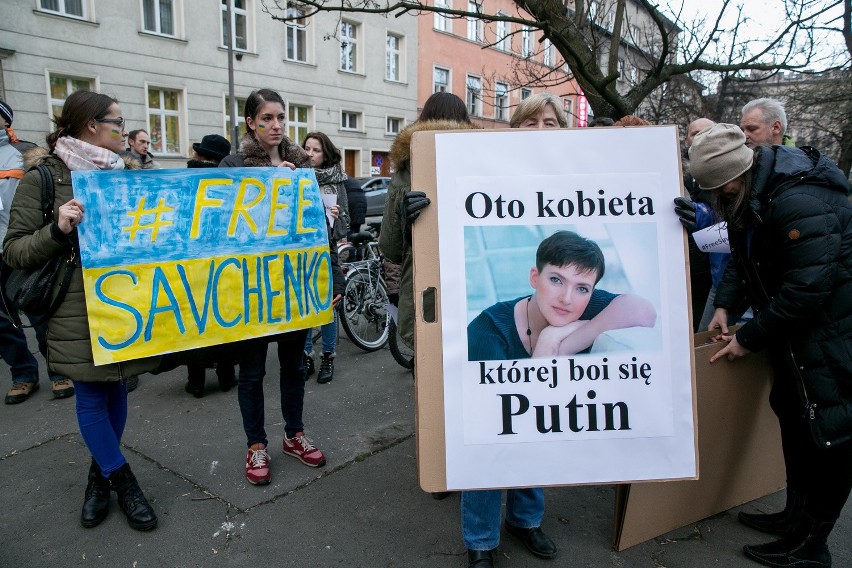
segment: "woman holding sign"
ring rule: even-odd
[[[280,386],[282,414],[285,422],[285,434],[282,445],[284,454],[294,457],[310,467],[320,467],[326,464],[325,455],[305,436],[302,418],[304,398],[304,373],[303,352],[308,330],[299,330],[268,338],[261,338],[241,342],[234,348],[241,354],[238,384],[238,398],[248,445],[245,469],[247,480],[253,485],[265,485],[271,482],[267,436],[264,426],[264,405],[263,382],[269,340],[277,342],[280,367]],[[285,136],[286,117],[284,101],[278,93],[269,89],[261,89],[252,92],[246,100],[244,114],[248,131],[241,141],[241,152],[223,159],[219,167],[311,167],[310,159],[305,151]],[[334,306],[342,295],[344,285],[337,261],[337,248],[329,227],[329,244],[332,267]]]
[[[735,125],[717,124],[697,134],[689,151],[692,173],[701,188],[712,192],[728,227],[732,256],[714,300],[716,311],[709,328],[722,330],[717,339],[727,344],[711,358],[711,363],[721,358],[733,360],[766,348],[774,376],[769,402],[779,420],[787,480],[787,505],[783,511],[770,514],[740,512],[738,520],[754,529],[783,537],[771,543],[744,546],[745,555],[766,566],[831,567],[827,540],[852,489],[852,275],[852,207],[847,198],[850,186],[839,168],[811,147],[795,148],[777,145],[747,148],[745,134]],[[728,312],[746,296],[754,309],[754,318],[731,334],[728,329]]]
[[[75,255],[75,267],[67,293],[62,303],[48,323],[47,340],[50,369],[73,380],[76,393],[76,414],[81,435],[92,457],[81,517],[82,527],[90,528],[100,524],[108,515],[111,489],[117,492],[118,502],[131,527],[138,530],[151,530],[157,525],[157,517],[146,499],[121,451],[120,444],[127,417],[127,378],[154,369],[159,359],[143,359],[114,364],[94,366],[79,255]],[[125,134],[123,117],[117,101],[109,96],[87,91],[76,91],[65,100],[61,116],[55,118],[56,130],[47,137],[49,152],[34,150],[27,154],[33,165],[46,165],[52,173],[54,189],[54,221],[45,225],[41,206],[42,182],[38,171],[29,171],[18,187],[10,214],[9,229],[4,242],[4,260],[15,268],[32,268],[43,264],[53,257],[78,249],[77,226],[86,219],[83,205],[74,198],[71,182],[71,170],[118,170],[137,167],[132,160],[123,160],[119,155],[123,150]],[[54,284],[54,290],[60,286],[61,277]]]
[[[313,132],[307,135],[302,145],[309,157],[311,165],[314,169],[321,192],[324,196],[330,196],[337,202],[329,208],[335,219],[332,230],[335,242],[345,238],[348,232],[349,223],[348,199],[344,181],[348,178],[341,168],[341,154],[325,133]],[[322,357],[316,383],[327,383],[333,380],[334,360],[336,353],[337,331],[337,312],[335,311],[335,320],[321,326],[322,346]],[[304,348],[304,360],[306,377],[314,373],[312,332],[309,330]]]

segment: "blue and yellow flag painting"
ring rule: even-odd
[[[85,205],[85,218],[78,228],[94,364],[105,364],[311,327],[332,321],[331,261],[323,206],[313,170],[278,168],[226,168],[146,171],[82,171],[71,174],[75,197]]]

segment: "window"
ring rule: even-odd
[[[292,17],[297,19],[286,21],[286,59],[292,61],[307,63],[307,34],[306,27],[307,23],[303,11],[293,7],[287,7],[287,17]]]
[[[496,48],[502,51],[509,51],[511,46],[510,39],[509,22],[503,21],[498,21],[496,25]],[[503,12],[498,12],[497,16],[507,16]]]
[[[526,26],[522,28],[521,39],[521,56],[524,58],[528,58],[532,56],[532,31],[530,27]]]
[[[634,45],[639,46],[640,44],[641,34],[640,29],[637,25],[631,24],[629,26],[630,36],[630,40]]]
[[[599,9],[598,2],[594,0],[589,2],[588,9],[589,19],[594,22],[597,18]]]
[[[142,4],[143,12],[143,27],[145,31],[164,35],[175,36],[174,0],[143,0]]]
[[[245,119],[243,111],[245,107],[246,99],[237,97],[236,100],[237,105],[236,112],[236,121],[239,128],[239,132],[240,140],[247,130]],[[234,145],[234,141],[231,138],[230,102],[230,97],[226,95],[224,101],[225,137]],[[237,144],[240,143],[238,139]]]
[[[563,109],[567,118],[569,127],[571,126],[574,119],[573,104],[573,100],[568,98],[563,98]]]
[[[543,55],[543,64],[549,67],[553,65],[552,44],[550,40],[545,38],[542,43]]]
[[[498,82],[495,85],[495,119],[503,121],[508,120],[508,84]]]
[[[359,128],[360,117],[360,113],[353,112],[349,111],[341,111],[341,129],[344,130],[357,131]]]
[[[520,99],[521,101],[525,100],[531,96],[532,94],[532,89],[528,88],[521,88],[520,91]]]
[[[340,70],[350,72],[357,72],[357,58],[358,56],[357,45],[359,26],[355,23],[347,21],[342,21],[340,25],[340,40],[341,44],[340,57]]]
[[[231,16],[234,30],[235,40],[233,44],[233,49],[245,51],[248,50],[248,40],[247,36],[248,28],[248,17],[247,2],[250,0],[232,0],[233,3]],[[222,20],[222,46],[227,47],[229,43],[230,32],[231,28],[227,19],[227,4],[228,0],[221,0]]]
[[[402,81],[401,64],[401,57],[403,38],[394,34],[388,33],[386,39],[386,79],[390,81]]]
[[[301,145],[311,128],[310,122],[311,108],[307,106],[300,105],[288,104],[288,137],[295,143]]]
[[[70,77],[59,75],[49,74],[49,81],[51,118],[61,116],[61,112],[66,98],[72,93],[79,90],[94,90],[95,88],[93,79]]]
[[[467,39],[474,41],[481,42],[483,39],[483,21],[478,17],[467,17]],[[467,11],[473,13],[481,14],[482,8],[481,2],[474,0],[469,0],[468,2]]]
[[[435,12],[434,15],[434,19],[433,28],[438,31],[450,32],[451,30],[450,20],[446,14]],[[451,0],[435,0],[435,7],[438,8],[451,9]]]
[[[466,86],[466,102],[468,111],[471,117],[476,117],[482,116],[482,109],[481,78],[473,75],[467,75]]]
[[[181,154],[181,149],[180,125],[181,121],[181,101],[182,95],[181,91],[176,90],[148,87],[147,104],[149,131],[151,142],[151,149],[152,153]]]
[[[388,116],[386,119],[386,135],[397,135],[400,131],[404,122],[402,118],[396,117],[392,117]]]
[[[450,69],[435,66],[433,72],[433,93],[442,92],[449,92],[450,76]]]
[[[85,4],[84,0],[40,0],[40,5],[42,10],[79,18],[83,18],[86,17],[85,8]]]

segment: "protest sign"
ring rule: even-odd
[[[104,364],[290,331],[332,321],[331,263],[323,206],[313,170],[278,168],[224,168],[145,171],[79,171],[72,174],[75,197],[84,204],[86,219],[78,226],[83,274],[93,353],[95,364]]]
[[[699,250],[705,253],[726,253],[730,254],[730,246],[728,238],[727,223],[724,221],[701,230],[691,233]]]
[[[434,200],[414,226],[417,383],[418,393],[418,449],[421,485],[428,490],[535,486],[689,478],[697,477],[691,331],[689,320],[685,238],[671,202],[681,191],[677,133],[674,127],[538,131],[497,131],[414,135],[412,184]],[[596,244],[604,260],[599,269],[571,274],[572,257],[538,266],[535,253],[551,235],[568,233]],[[557,282],[587,297],[582,310],[546,299],[544,285]],[[539,353],[545,327],[562,335],[557,352]],[[433,324],[419,313],[426,293],[435,293],[438,312]],[[555,276],[547,267],[562,269]]]

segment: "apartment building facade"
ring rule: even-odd
[[[151,134],[153,155],[165,167],[181,167],[190,156],[192,143],[213,132],[230,138],[228,63],[227,39],[229,32],[225,0],[22,0],[0,4],[0,95],[15,111],[14,129],[20,138],[43,144],[53,113],[60,112],[64,99],[76,89],[92,89],[118,98],[129,130],[143,128]],[[286,101],[289,137],[299,144],[309,131],[324,131],[344,153],[347,173],[354,176],[389,175],[387,153],[397,132],[417,117],[417,18],[325,14],[285,23],[264,12],[260,0],[233,0],[234,58],[234,91],[238,106],[237,122],[244,130],[243,103],[253,89],[267,87],[278,91]]]
[[[487,23],[473,18],[456,18],[436,13],[423,13],[419,19],[419,48],[417,104],[420,109],[431,94],[440,91],[451,92],[465,101],[473,121],[483,128],[507,128],[514,108],[530,94],[547,91],[562,98],[564,107],[569,117],[569,126],[583,125],[584,116],[580,112],[584,101],[557,51],[540,33],[512,22]],[[518,12],[517,5],[510,0],[429,0],[433,5],[459,10],[528,18]]]

